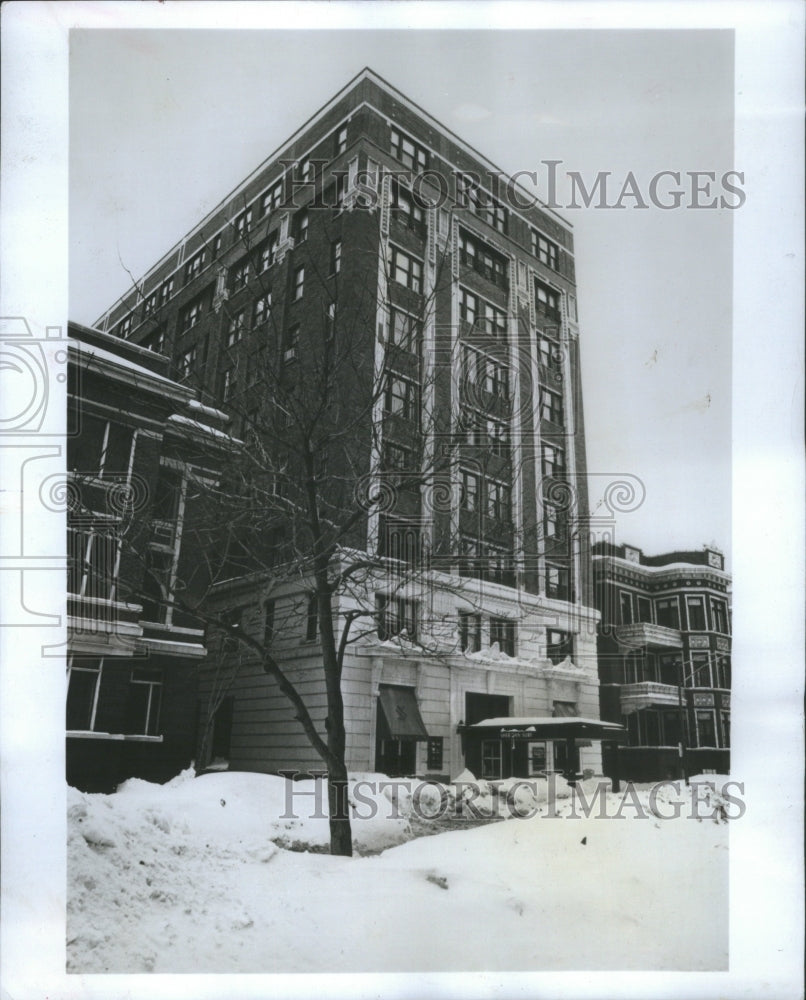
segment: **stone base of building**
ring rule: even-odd
[[[621,747],[617,749],[604,745],[602,749],[603,771],[607,777],[638,782],[648,782],[678,779],[681,775],[679,755],[675,747]],[[687,749],[685,757],[687,775],[706,773],[728,774],[730,766],[730,751],[726,749]]]

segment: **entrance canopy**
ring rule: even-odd
[[[597,719],[592,719],[574,716],[564,717],[503,717],[487,719],[462,728],[465,733],[491,737],[500,736],[509,739],[586,739],[614,741],[621,741],[626,733],[622,725]]]
[[[380,685],[379,692],[381,734],[384,739],[418,740],[428,740],[428,734],[421,718],[414,691],[408,688]]]

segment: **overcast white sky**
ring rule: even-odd
[[[70,35],[70,318],[90,324],[130,285],[124,266],[138,277],[301,124],[367,64],[508,173],[534,169],[545,184],[544,160],[560,160],[591,184],[598,171],[611,171],[614,191],[632,170],[645,196],[651,177],[661,170],[713,171],[719,176],[733,167],[733,35],[727,31],[221,31],[72,31]],[[564,209],[575,230],[587,444],[593,507],[607,481],[623,473],[639,476],[647,488],[642,508],[619,517],[617,537],[653,552],[714,542],[730,551],[732,211],[650,208],[643,210]]]

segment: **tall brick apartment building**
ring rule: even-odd
[[[648,557],[635,546],[597,542],[592,549],[597,608],[602,612],[599,646],[602,717],[625,724],[628,739],[619,751],[618,771],[622,777],[645,781],[679,777],[681,748],[689,774],[705,771],[728,773],[730,758],[731,627],[730,622],[730,577],[724,568],[724,556],[718,550],[678,551]],[[608,774],[614,762],[605,755],[605,769]]]
[[[258,425],[275,429],[260,440],[281,439],[284,424],[278,397],[288,384],[314,384],[324,359],[341,349],[346,427],[356,411],[366,416],[331,463],[373,483],[391,485],[391,503],[372,502],[344,541],[354,548],[407,564],[426,553],[430,585],[400,598],[377,576],[366,583],[376,589],[378,625],[350,648],[343,673],[349,768],[454,775],[466,762],[486,777],[564,768],[600,770],[598,679],[588,531],[577,529],[587,514],[586,466],[572,229],[457,136],[368,69],[361,72],[213,210],[96,322],[100,329],[172,357],[172,376],[200,392],[202,401],[230,412],[235,432],[247,442]],[[214,753],[235,768],[266,770],[318,764],[298,724],[272,682],[246,656],[216,715]],[[253,574],[219,588],[217,598],[235,609],[241,628],[272,637],[287,672],[302,687],[316,719],[324,718],[324,694],[317,670],[316,625],[301,585],[287,581],[266,597],[265,581]],[[429,651],[415,642],[437,622],[448,625],[451,641]],[[233,652],[226,641],[209,657],[209,685]],[[580,745],[578,719],[592,720]],[[281,489],[300,488],[291,476]],[[353,607],[344,597],[338,615]]]

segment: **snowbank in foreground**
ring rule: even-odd
[[[400,843],[379,855],[349,859],[282,849],[282,845],[323,847],[327,841],[327,819],[315,817],[314,797],[293,799],[300,818],[283,819],[287,804],[284,780],[272,776],[242,773],[209,774],[195,780],[188,772],[165,786],[130,780],[114,795],[87,795],[68,790],[68,972],[222,972],[403,971],[497,969],[721,969],[727,963],[727,823],[692,819],[685,808],[677,820],[663,820],[649,810],[647,790],[638,793],[649,818],[635,820],[630,809],[619,819],[584,818],[568,796],[556,803],[556,818],[547,818],[546,803],[536,805],[536,818],[501,822],[399,843],[410,836],[411,803],[390,811],[388,792],[361,790],[376,805],[376,816],[353,822],[355,842],[365,852]],[[607,794],[608,815],[615,815],[621,797]],[[361,775],[369,788],[384,776]],[[312,782],[295,785],[296,791],[314,791]]]

